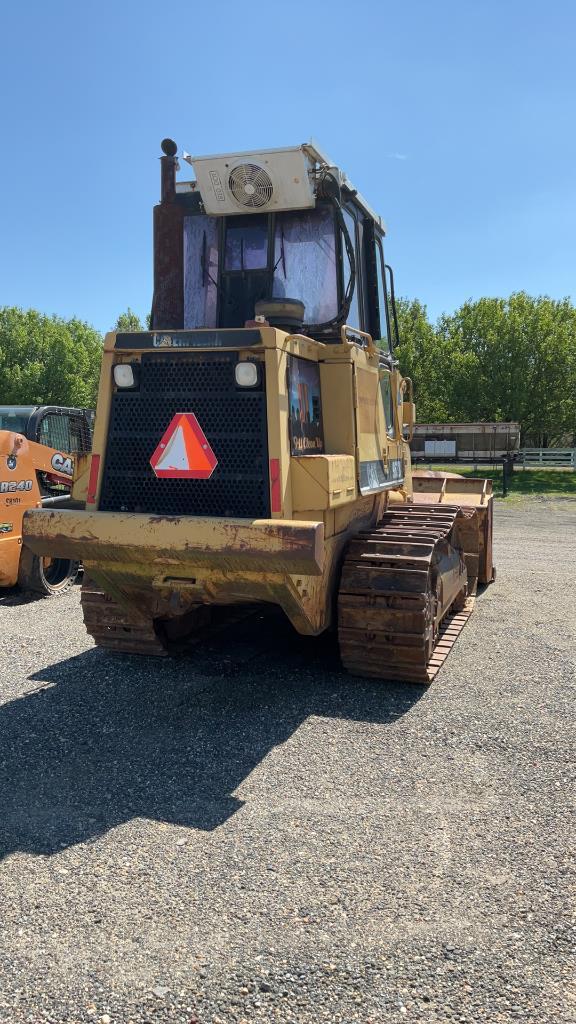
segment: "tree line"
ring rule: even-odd
[[[540,446],[576,443],[576,308],[569,299],[555,300],[545,296],[533,297],[521,291],[506,298],[486,298],[466,302],[452,314],[444,314],[433,324],[424,305],[415,299],[398,299],[400,343],[396,350],[402,372],[413,379],[419,422],[520,421],[523,442]],[[77,318],[67,319],[12,307],[0,307],[0,405],[57,404],[93,408],[96,401],[103,336],[94,328]],[[130,307],[116,319],[115,330],[134,331],[146,328]]]
[[[77,318],[66,319],[41,313],[32,309],[26,310],[6,306],[0,308],[0,405],[57,405],[85,408],[95,408],[98,389],[103,340],[103,335],[93,327]],[[137,315],[129,308],[119,316],[113,329],[128,331],[145,329]]]
[[[569,299],[555,300],[545,296],[533,297],[520,291],[505,299],[489,298],[466,302],[452,314],[445,314],[432,324],[425,308],[418,300],[401,299],[398,304],[400,343],[396,350],[402,372],[413,379],[419,422],[517,421],[521,424],[522,444],[541,447],[576,443],[576,308]]]

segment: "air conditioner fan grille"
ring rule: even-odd
[[[261,166],[251,163],[237,165],[230,173],[228,181],[229,189],[238,203],[247,208],[259,208],[267,204],[271,199],[274,191],[272,181],[266,171]]]

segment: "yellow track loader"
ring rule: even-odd
[[[490,481],[418,477],[411,472],[409,442],[415,418],[411,381],[402,377],[393,350],[398,337],[392,276],[383,254],[384,225],[343,172],[314,145],[186,159],[194,166],[195,181],[176,182],[177,146],[164,139],[161,161],[161,201],[154,211],[154,296],[150,331],[106,336],[90,468],[75,481],[74,496],[86,502],[85,510],[30,511],[25,516],[25,543],[38,554],[81,559],[87,575],[81,596],[86,627],[98,645],[119,652],[165,655],[206,634],[213,608],[266,602],[281,606],[298,632],[313,635],[337,626],[342,662],[354,674],[426,683],[432,679],[469,614],[478,583],[492,579],[492,498]]]

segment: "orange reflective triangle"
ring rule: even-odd
[[[197,420],[193,413],[176,413],[150,459],[150,464],[157,478],[179,478],[208,479],[216,468],[218,461]]]

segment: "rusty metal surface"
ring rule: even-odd
[[[338,605],[340,651],[343,663],[348,670],[358,675],[426,684],[432,680],[441,663],[440,657],[454,641],[464,622],[468,584],[468,570],[458,543],[457,522],[464,517],[458,507],[432,505],[395,508],[386,512],[377,529],[358,536],[350,545],[344,562]],[[450,627],[442,627],[443,619],[452,612]],[[469,601],[466,616],[472,608]]]
[[[100,588],[129,613],[130,620],[146,625],[150,622],[170,622],[181,631],[187,629],[187,617],[200,607],[204,609],[221,609],[225,607],[238,611],[255,602],[276,604],[282,608],[298,632],[316,636],[331,624],[334,611],[333,595],[336,589],[341,553],[347,535],[343,534],[326,539],[322,575],[298,573],[241,570],[232,572],[209,565],[193,569],[174,567],[170,573],[163,572],[157,575],[144,563],[133,564],[120,562],[84,561],[87,575],[96,579]],[[366,529],[370,523],[359,523]]]
[[[181,329],[184,325],[183,240],[184,209],[174,202],[175,196],[175,175],[177,162],[174,157],[166,155],[161,158],[161,203],[154,207],[153,219],[154,273],[154,286],[151,325],[152,330],[163,329]]]
[[[415,503],[430,504],[436,502],[450,505],[487,506],[492,497],[493,492],[492,481],[488,478],[465,477],[444,473],[439,473],[434,476],[420,475],[418,471],[413,471],[412,476]]]
[[[332,623],[342,549],[351,532],[369,528],[376,519],[372,501],[362,517],[351,521],[339,534],[325,538],[322,522],[272,520],[240,521],[185,519],[173,521],[166,517],[95,513],[51,514],[41,521],[31,516],[27,523],[27,537],[31,547],[41,552],[80,550],[87,574],[95,579],[101,589],[139,625],[172,619],[181,622],[197,606],[245,606],[258,601],[280,605],[299,633],[318,635]]]
[[[189,653],[200,642],[226,631],[240,621],[247,619],[255,613],[259,606],[248,604],[236,607],[216,608],[202,606],[191,609],[188,613],[176,619],[154,619],[134,615],[134,609],[118,603],[93,579],[85,577],[81,592],[81,605],[86,629],[97,645],[113,652],[164,658],[174,654]]]
[[[187,517],[165,517],[137,514],[52,511],[43,513],[30,512],[24,517],[25,542],[37,553],[79,558],[100,563],[133,563],[142,566],[150,576],[161,574],[185,575],[184,571],[204,566],[232,572],[259,571],[321,574],[324,560],[324,523],[274,520],[233,520]]]
[[[418,470],[412,469],[412,479],[417,480],[422,478],[427,479],[442,479],[446,478],[451,479],[463,479],[462,474],[457,473],[428,470]]]
[[[136,619],[127,609],[120,605],[92,580],[85,580],[82,587],[81,599],[84,622],[87,630],[98,646],[121,653],[130,653],[159,656],[166,656],[167,652],[156,634],[152,620],[147,623],[140,618]]]
[[[492,482],[489,478],[458,477],[448,473],[437,473],[433,476],[413,472],[413,499],[416,504],[428,504],[432,503],[460,505],[463,510],[473,510],[476,514],[475,528],[477,532],[476,546],[478,558],[477,575],[479,583],[489,583],[494,577],[494,568],[492,554],[493,514],[493,491]]]

